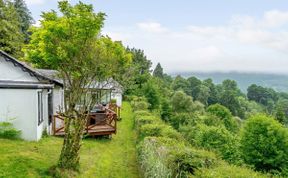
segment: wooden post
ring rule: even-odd
[[[55,115],[52,115],[52,125],[53,135],[55,135],[56,124],[55,121],[56,123],[56,119]]]

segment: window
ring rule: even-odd
[[[38,91],[37,95],[38,93],[38,125],[40,125],[43,121],[44,120],[43,117],[43,96],[42,91]]]

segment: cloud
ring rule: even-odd
[[[143,49],[147,55],[154,63],[160,62],[167,72],[184,71],[232,71],[249,71],[281,73],[288,73],[287,69],[288,63],[288,31],[286,27],[288,26],[288,11],[271,10],[266,12],[260,17],[256,17],[245,15],[233,15],[230,20],[223,25],[211,26],[202,26],[188,25],[179,30],[175,30],[165,27],[161,23],[155,22],[141,22],[136,24],[136,28],[126,27],[114,28],[108,32],[113,39],[122,40],[124,44],[138,48]]]
[[[25,0],[26,4],[29,5],[40,5],[45,3],[45,0]]]
[[[273,11],[269,11],[264,14],[264,19],[263,17],[262,23],[261,21],[263,27],[271,27],[269,28],[278,27],[288,23],[288,12],[275,10],[271,10]]]
[[[168,30],[168,29],[164,27],[159,23],[155,22],[140,22],[142,23],[138,23],[137,26],[140,29],[147,32],[157,33],[161,33],[169,31]]]

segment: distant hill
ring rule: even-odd
[[[288,92],[288,75],[265,74],[263,73],[248,73],[232,72],[228,73],[214,72],[209,73],[195,72],[187,72],[183,73],[175,73],[170,75],[175,76],[179,74],[184,77],[187,78],[191,76],[194,76],[202,80],[209,78],[210,78],[217,84],[221,83],[223,80],[227,79],[231,79],[237,81],[239,87],[242,91],[246,93],[248,88],[251,84],[255,84],[260,85],[265,87],[269,87],[274,89],[277,91],[281,91]]]

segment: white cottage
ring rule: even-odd
[[[123,88],[118,82],[111,78],[106,81],[100,82],[95,82],[91,84],[88,88],[89,88],[91,93],[96,96],[97,100],[97,103],[102,104],[108,104],[112,99],[115,100],[116,100],[116,104],[119,108],[120,107],[122,106],[122,102]]]
[[[63,108],[64,104],[64,96],[63,83],[51,76],[56,73],[55,71],[49,70],[36,70],[10,56],[4,52],[0,50],[0,122],[12,122],[15,128],[21,130],[22,138],[26,140],[38,140],[42,137],[42,133],[46,130],[50,135],[52,127],[51,129],[52,116],[59,110]]]

